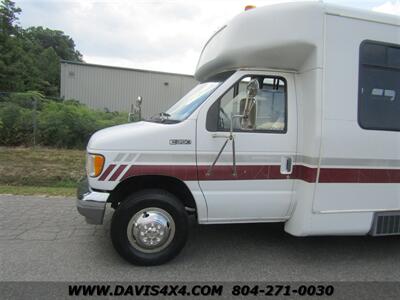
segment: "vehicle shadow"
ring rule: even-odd
[[[121,258],[112,250],[110,244],[107,250],[103,248],[107,253],[103,253],[103,257],[112,257],[112,266],[116,264],[126,272],[126,276],[148,276],[154,279],[159,278],[171,280],[230,281],[250,280],[255,281],[272,280],[303,281],[324,280],[328,281],[363,280],[400,280],[400,267],[396,267],[400,259],[400,241],[399,237],[343,236],[297,237],[284,232],[284,224],[279,223],[205,225],[199,225],[192,219],[190,223],[190,231],[187,243],[183,250],[175,259],[161,266],[150,267],[139,267],[130,265]]]
[[[216,225],[197,225],[192,223],[191,232],[186,252],[189,252],[193,255],[198,253],[202,255],[212,252],[211,248],[222,250],[226,254],[233,255],[236,253],[246,253],[247,257],[251,255],[264,255],[267,253],[281,257],[290,258],[293,262],[309,263],[313,263],[317,261],[365,261],[372,260],[376,262],[383,260],[400,258],[399,245],[400,247],[400,240],[398,236],[373,237],[368,235],[364,236],[319,236],[295,237],[285,232],[283,223],[232,224]]]

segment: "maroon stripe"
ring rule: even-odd
[[[110,178],[109,181],[115,181],[122,172],[127,166],[128,165],[120,165]]]
[[[134,167],[132,164],[121,178],[120,181],[124,180],[125,179],[130,177],[135,176],[134,171]]]
[[[274,179],[295,179],[294,174],[288,175],[284,175],[280,173],[280,166],[272,165],[237,165],[237,176],[232,175],[232,165],[220,166],[215,166],[209,176],[207,173],[209,166],[198,166],[200,167],[186,165],[182,166],[162,165],[157,166],[147,165],[135,165],[130,167],[120,180],[123,180],[131,176],[148,175],[160,175],[176,177],[184,181],[203,180],[251,180]]]
[[[121,181],[131,176],[148,175],[161,175],[175,177],[184,181],[204,180],[265,180],[288,179],[297,179],[312,183],[317,181],[317,168],[312,168],[301,165],[295,165],[292,175],[284,175],[280,173],[280,166],[274,165],[237,165],[237,176],[232,175],[232,165],[220,166],[215,166],[212,171],[211,175],[206,175],[210,166],[206,166],[170,165],[136,165],[130,167],[122,177]],[[392,169],[354,169],[332,168],[321,168],[320,173],[319,182],[324,183],[400,183],[400,170]],[[121,165],[110,180],[115,180],[118,176],[126,167]]]
[[[400,169],[357,169],[321,168],[319,178],[319,182],[324,183],[400,183]]]
[[[115,167],[117,165],[113,164],[110,164],[108,167],[103,173],[99,179],[99,181],[104,181],[110,173]]]
[[[209,166],[198,166],[198,180],[249,180],[272,179],[286,179],[289,177],[286,175],[282,175],[280,172],[280,166],[258,165],[259,166],[251,165],[238,165],[236,168],[236,176],[233,175],[232,165],[228,165],[224,166],[215,166],[212,170],[211,174],[209,176],[207,173]]]
[[[132,176],[145,175],[161,175],[175,177],[180,179],[184,181],[192,181],[197,180],[197,166],[189,166],[185,165],[183,166],[175,165],[177,166],[169,165],[135,165],[131,166],[121,179],[122,180]]]
[[[291,178],[296,179],[302,180],[311,183],[316,182],[317,176],[317,170],[316,168],[312,168],[301,165],[295,165],[293,168],[293,173],[291,177]]]

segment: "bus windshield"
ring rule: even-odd
[[[187,118],[212,94],[221,83],[222,82],[206,82],[197,85],[190,91],[184,96],[175,104],[165,112],[163,112],[158,115],[151,118],[151,121],[158,121],[168,123],[175,123],[180,122]]]

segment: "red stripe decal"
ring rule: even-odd
[[[126,167],[128,166],[126,165],[120,165],[110,178],[109,181],[115,181]]]
[[[185,165],[181,166],[177,165],[176,166],[168,165],[132,165],[128,170],[121,179],[122,180],[132,176],[145,175],[161,175],[175,177],[180,179],[184,181],[192,181],[197,180],[197,166],[189,166]]]
[[[240,165],[236,166],[236,176],[233,175],[232,170],[232,165],[226,165],[224,166],[215,166],[212,170],[211,174],[209,176],[207,173],[209,166],[199,166],[198,171],[198,180],[250,180],[273,179],[288,179],[290,176],[280,174],[280,166],[270,165]]]
[[[99,179],[99,181],[104,181],[111,172],[115,167],[117,165],[113,164],[110,164],[108,167],[103,173]]]
[[[400,169],[347,169],[325,168],[321,168],[319,178],[319,182],[324,183],[384,183],[400,183]]]
[[[316,182],[317,176],[317,170],[316,168],[312,168],[301,165],[295,165],[293,168],[293,173],[291,174],[293,179],[297,179],[305,181],[311,183]]]
[[[288,175],[280,174],[280,165],[237,165],[237,176],[232,175],[232,165],[216,166],[212,169],[211,175],[206,175],[210,166],[176,165],[135,165],[130,167],[122,177],[121,181],[131,176],[148,175],[158,175],[175,177],[184,181],[207,180],[258,180],[297,179],[312,183],[317,182],[317,168],[312,168],[301,165],[295,165],[292,174]],[[355,169],[333,168],[321,168],[320,173],[319,182],[324,183],[400,183],[400,169]],[[125,165],[119,167],[110,180],[115,180],[121,172],[125,169]]]
[[[184,181],[203,180],[245,180],[268,179],[288,179],[293,177],[280,174],[280,166],[272,166],[264,165],[266,166],[243,165],[237,166],[237,174],[235,177],[232,173],[232,165],[222,166],[215,166],[212,170],[211,174],[207,176],[207,172],[210,166],[198,166],[200,167],[184,165],[180,166],[162,165],[157,166],[145,165],[135,165],[130,167],[121,179],[122,180],[132,176],[147,175],[161,175],[175,177]]]

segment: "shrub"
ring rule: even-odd
[[[0,128],[0,144],[9,146],[28,145],[30,144],[33,137],[32,115],[32,111],[28,109],[21,107],[14,103],[10,102],[4,102],[0,104],[0,117],[2,125]]]
[[[36,100],[37,106],[36,116],[37,122],[37,134],[36,138],[37,144],[53,147],[64,148],[84,148],[92,134],[96,131],[103,128],[128,122],[127,121],[128,113],[110,112],[104,112],[90,109],[86,106],[74,100],[58,101],[44,98],[41,94],[34,92],[16,93],[9,95],[5,100],[4,96],[0,104],[0,145],[7,146],[31,145],[33,140],[33,100]]]
[[[29,91],[31,92],[17,93],[12,93],[5,99],[10,102],[14,103],[19,106],[25,108],[29,109],[33,109],[34,105],[35,100],[36,101],[37,109],[40,110],[43,106],[43,105],[46,100],[44,96],[44,95],[39,92],[33,91]]]

